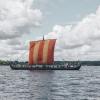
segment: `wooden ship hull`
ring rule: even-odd
[[[35,65],[21,64],[10,64],[11,69],[16,70],[79,70],[81,67],[81,65],[72,65],[74,66],[70,65],[72,66],[60,65]]]

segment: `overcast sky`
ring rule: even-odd
[[[0,0],[0,59],[13,60],[28,60],[28,54],[29,42],[30,40],[34,40],[41,39],[43,35],[45,35],[45,39],[48,38],[55,38],[57,39],[55,51],[55,60],[100,60],[100,0]]]

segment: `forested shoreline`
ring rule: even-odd
[[[55,61],[55,64],[59,64],[68,63],[73,64],[79,62],[82,64],[80,65],[86,66],[84,65],[91,66],[100,66],[100,61]],[[15,61],[10,61],[6,60],[8,61],[2,60],[0,60],[0,65],[8,65],[12,62],[13,62]],[[17,63],[29,63],[27,61],[23,62],[18,62],[17,60]]]

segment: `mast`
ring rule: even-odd
[[[43,41],[44,39],[44,34],[43,36]]]

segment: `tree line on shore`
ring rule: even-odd
[[[84,65],[91,66],[100,66],[100,61],[55,61],[55,64],[59,64],[68,63],[73,64],[79,62],[82,64],[80,65],[86,66]],[[10,61],[6,60],[8,61],[2,60],[0,60],[0,65],[8,65],[12,62],[16,62],[14,61]],[[29,63],[27,61],[23,62],[18,62],[17,60],[17,63]]]
[[[9,65],[9,61],[1,60],[0,61],[0,65]]]

